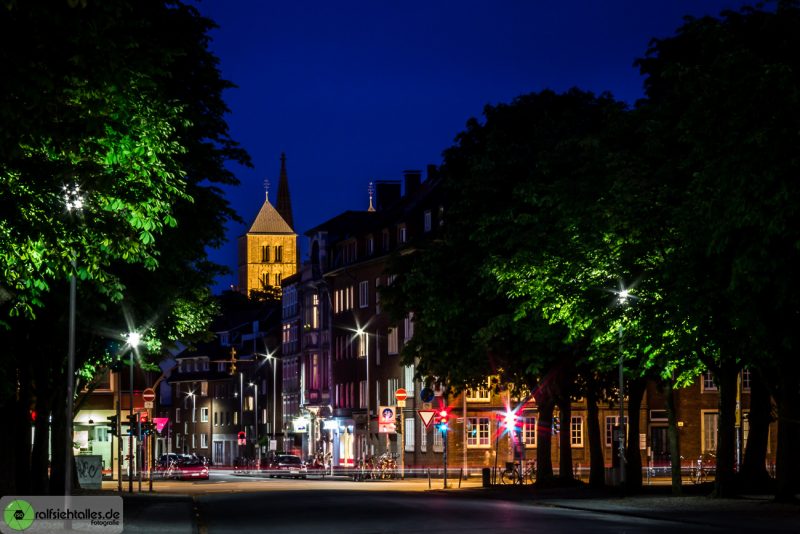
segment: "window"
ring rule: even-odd
[[[176,408],[175,413],[175,421],[176,423],[180,423],[181,421],[181,410],[180,408]]]
[[[528,447],[536,447],[536,416],[527,416],[522,418],[522,442]]]
[[[368,352],[368,337],[366,332],[362,332],[357,335],[358,339],[358,354],[359,358],[363,358],[367,356]]]
[[[200,422],[208,422],[209,414],[209,408],[207,407],[202,407],[200,410]]]
[[[262,260],[261,258],[262,263],[268,263],[269,261],[270,255],[269,250],[270,252],[270,247],[268,246],[262,246],[261,248],[262,256]]]
[[[425,212],[424,210],[424,232],[430,232],[432,228],[432,217],[431,212],[430,210],[426,210]]]
[[[717,391],[717,386],[714,380],[714,377],[712,371],[705,371],[702,375],[702,391]]]
[[[607,447],[613,447],[613,428],[617,425],[619,420],[619,416],[606,416],[605,421],[605,443]],[[627,416],[625,416],[623,420],[626,428],[626,433],[628,428],[627,423]]]
[[[414,389],[414,365],[404,367],[404,388],[406,389],[410,396],[413,395]]]
[[[366,254],[371,256],[374,252],[374,238],[372,235],[368,235],[366,239]]]
[[[583,421],[582,417],[578,416],[572,416],[571,419],[570,429],[571,447],[583,447]]]
[[[266,287],[270,285],[269,282],[269,273],[262,273],[260,278],[260,282],[263,287]]]
[[[196,443],[196,434],[192,434],[191,437],[191,447],[193,451],[197,448]]]
[[[443,439],[442,432],[435,430],[433,432],[433,452],[439,453],[443,452]]]
[[[366,308],[369,303],[369,282],[365,280],[359,283],[359,308]]]
[[[402,244],[406,242],[407,238],[407,230],[405,225],[403,224],[402,224],[398,226],[397,231],[397,238],[398,244]]]
[[[411,311],[407,316],[404,321],[404,330],[405,336],[404,340],[406,343],[413,337],[414,329],[414,315]]]
[[[751,388],[751,381],[752,377],[750,369],[743,369],[741,375],[741,379],[742,389],[749,391]]]
[[[233,413],[233,423],[234,425],[238,425],[238,413],[239,412],[235,411]]]
[[[366,389],[366,381],[361,380],[363,381],[359,381],[359,408],[363,409],[367,408]]]
[[[387,398],[390,404],[396,405],[397,401],[395,397],[395,393],[399,387],[399,378],[389,378],[387,381]]]
[[[467,448],[486,448],[490,447],[490,422],[489,418],[483,417],[469,417],[467,420]]]
[[[421,428],[420,437],[420,451],[423,452],[427,452],[427,433],[428,435],[427,428],[423,425],[421,425],[420,430]]]
[[[398,350],[399,346],[398,341],[398,327],[389,327],[387,331],[387,347],[388,354],[398,354]]]
[[[219,413],[218,412],[214,412],[214,426],[218,426],[218,417]]]
[[[207,396],[208,394],[208,382],[204,381],[200,383],[200,395],[203,396]],[[204,370],[208,370],[208,362],[204,360],[203,364]]]
[[[405,437],[404,436],[405,447],[405,451],[414,451],[415,440],[414,431],[414,418],[404,418],[404,425],[403,430]]]
[[[281,263],[282,261],[282,246],[278,245],[280,246],[275,246],[275,253],[274,262],[277,263]]]
[[[469,402],[490,402],[491,398],[490,390],[488,386],[489,384],[487,379],[486,384],[474,388],[470,388],[466,390],[466,400]]]
[[[200,448],[208,448],[208,435],[205,433],[201,433],[200,436]]]
[[[701,412],[702,416],[702,439],[701,446],[703,452],[716,452],[717,446],[717,437],[719,413],[716,411],[707,411],[705,410]]]
[[[274,286],[278,287],[281,285],[282,279],[282,274],[280,273],[275,273],[274,276]]]

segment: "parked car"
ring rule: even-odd
[[[162,455],[156,467],[155,475],[161,478],[180,479],[209,479],[209,471],[207,466],[200,457],[194,455],[169,453]]]
[[[267,468],[270,477],[283,477],[306,478],[307,472],[307,468],[299,456],[287,454],[277,454],[271,460]]]

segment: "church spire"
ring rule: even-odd
[[[294,229],[293,219],[286,166],[286,158],[285,153],[281,153],[281,166],[278,186],[276,206],[277,211],[291,228]]]

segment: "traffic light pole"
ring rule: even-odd
[[[442,489],[447,489],[447,461],[448,445],[447,426],[443,425],[441,430],[443,439],[443,465],[444,469],[443,482],[444,488]]]

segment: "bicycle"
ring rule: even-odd
[[[535,483],[536,475],[536,466],[535,461],[527,461],[524,467],[521,467],[519,462],[506,462],[506,467],[501,473],[501,484],[520,484]]]
[[[692,473],[692,482],[695,484],[700,484],[706,482],[710,473],[714,470],[711,460],[714,456],[711,452],[704,455],[700,455],[697,460],[695,467]]]

